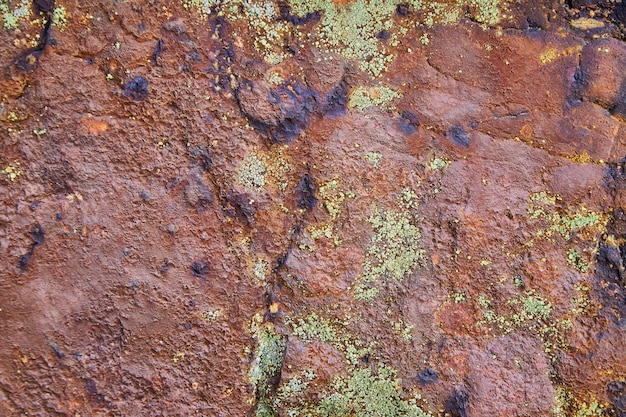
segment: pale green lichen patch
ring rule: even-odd
[[[195,11],[200,17],[205,19],[213,13],[225,17],[232,22],[242,21],[248,24],[254,48],[261,54],[266,62],[273,65],[278,64],[291,55],[284,48],[286,38],[301,35],[295,31],[289,23],[279,18],[279,12],[276,5],[273,1],[233,0],[218,1],[214,0],[182,0],[183,7]]]
[[[355,194],[346,189],[341,183],[339,179],[335,178],[325,182],[320,185],[318,192],[321,201],[321,205],[325,208],[330,217],[329,221],[308,225],[306,231],[309,237],[314,241],[324,238],[330,240],[336,246],[341,245],[342,241],[340,237],[337,233],[336,223],[341,215],[346,199],[351,198],[356,198]],[[301,245],[302,248],[314,249],[314,245],[311,246]]]
[[[62,5],[56,4],[55,8],[52,15],[52,23],[58,30],[63,31],[68,24],[67,9]]]
[[[279,379],[283,366],[287,344],[287,336],[277,333],[270,323],[262,323],[262,318],[258,315],[253,319],[252,326],[253,335],[256,340],[256,347],[252,364],[248,373],[248,375],[254,387],[254,396],[257,408],[256,413],[256,417],[270,417],[277,416],[274,381]]]
[[[587,240],[595,242],[598,236],[602,234],[606,229],[606,224],[609,219],[604,213],[593,211],[580,204],[578,207],[572,206],[559,210],[556,204],[562,200],[559,196],[554,196],[544,191],[537,193],[530,194],[528,210],[529,219],[533,220],[537,219],[548,223],[548,227],[539,229],[536,234],[538,238],[552,238],[556,233],[566,240],[569,240],[574,232]]]
[[[392,417],[410,416],[417,417],[431,416],[417,405],[417,397],[406,399],[402,391],[401,383],[395,370],[382,362],[363,367],[362,357],[372,354],[373,345],[362,347],[364,344],[352,337],[346,329],[345,323],[335,319],[324,318],[314,313],[301,318],[287,320],[293,330],[292,335],[307,343],[318,342],[329,344],[345,355],[347,365],[344,371],[334,377],[330,383],[319,391],[318,400],[314,402],[307,402],[298,398],[315,379],[315,370],[308,370],[301,376],[297,376],[282,385],[279,390],[281,403],[285,406],[286,416],[333,417],[367,417],[371,416]],[[402,332],[408,327],[401,322]]]
[[[384,30],[389,31],[393,25],[392,16],[397,5],[398,1],[368,0],[359,0],[345,4],[339,4],[330,0],[291,0],[290,3],[294,13],[300,16],[305,16],[310,13],[321,11],[322,15],[320,23],[317,27],[317,38],[313,43],[317,48],[341,55],[347,59],[356,61],[361,69],[375,77],[382,74],[395,57],[375,35]],[[390,44],[398,41],[392,38]]]
[[[248,154],[246,158],[239,164],[238,171],[237,182],[252,191],[257,192],[263,192],[269,187],[273,187],[283,191],[287,188],[287,174],[292,171],[293,165],[290,160],[284,154],[283,147],[275,147],[268,151],[254,151]]]
[[[571,391],[563,387],[558,387],[556,390],[556,394],[554,400],[553,417],[599,417],[607,415],[605,411],[607,407],[602,404],[593,396],[589,403],[577,400]]]
[[[573,248],[569,248],[567,252],[567,260],[569,265],[581,273],[587,273],[589,269],[589,265],[586,259],[577,251]]]
[[[555,317],[553,305],[546,299],[537,294],[534,290],[526,290],[525,292],[507,300],[499,309],[495,308],[491,299],[482,294],[478,298],[478,304],[482,311],[482,319],[477,322],[477,326],[484,326],[490,331],[495,331],[507,334],[520,330],[530,331],[542,340],[544,344],[544,352],[550,356],[552,361],[556,360],[556,350],[568,349],[568,345],[565,338],[565,333],[572,327],[572,323],[568,318],[560,317]]]
[[[369,301],[376,297],[379,291],[375,284],[379,279],[392,279],[399,281],[412,272],[417,265],[419,260],[424,257],[424,250],[419,248],[421,233],[418,227],[413,224],[414,220],[410,208],[416,207],[416,203],[410,192],[405,190],[400,200],[400,205],[405,207],[401,211],[388,210],[384,211],[374,208],[369,220],[374,232],[368,249],[363,267],[363,271],[354,288],[354,296],[356,300]]]
[[[413,324],[408,324],[401,318],[395,322],[391,322],[392,328],[395,333],[401,336],[402,340],[408,341],[412,340],[413,336],[412,337],[412,332],[415,327]]]
[[[239,183],[252,190],[259,192],[264,189],[266,182],[266,174],[268,169],[267,160],[262,156],[255,154],[251,154],[239,165]]]
[[[324,206],[330,215],[331,220],[336,220],[341,213],[342,207],[346,198],[355,198],[354,194],[344,189],[341,185],[339,179],[333,179],[322,184],[319,188],[319,196],[322,198]]]
[[[402,95],[398,92],[386,87],[370,87],[358,86],[351,91],[349,97],[348,106],[355,109],[360,112],[362,112],[366,109],[372,107],[379,107],[383,109],[392,109],[391,102]]]
[[[375,374],[370,368],[355,369],[353,373],[347,377],[336,377],[329,388],[328,392],[316,408],[317,415],[324,417],[368,417],[372,416],[389,417],[409,416],[414,417],[425,417],[430,416],[417,406],[414,400],[405,400],[401,398],[401,386],[395,370],[381,363],[379,363]]]
[[[8,164],[4,169],[0,170],[0,174],[2,174],[6,175],[7,180],[11,182],[14,182],[22,173],[19,162],[15,162],[14,164]]]
[[[371,165],[376,169],[378,168],[383,158],[382,154],[378,152],[369,152],[364,155],[364,159]]]
[[[4,0],[0,0],[0,14],[2,17],[4,28],[10,30],[17,29],[20,23],[29,21],[31,19],[32,11],[32,3],[28,0],[12,1]]]
[[[451,163],[451,161],[445,157],[436,156],[432,158],[432,159],[428,165],[431,171],[436,171],[444,169],[448,167]]]
[[[263,258],[259,258],[255,258],[251,266],[251,271],[255,281],[255,284],[260,285],[265,285],[267,281],[267,276],[270,271],[270,265],[268,260]]]
[[[200,314],[200,318],[205,322],[208,324],[213,322],[223,315],[223,313],[222,309],[218,309],[216,310],[212,310],[204,311],[204,312]]]
[[[436,24],[456,24],[468,10],[473,19],[486,25],[497,25],[502,18],[503,2],[496,0],[459,0],[452,2],[445,0],[433,1],[411,0],[358,0],[347,2],[328,0],[288,0],[292,13],[301,18],[318,13],[321,19],[311,29],[302,30],[283,19],[279,19],[276,2],[264,0],[181,0],[183,7],[194,11],[203,18],[215,13],[233,21],[245,21],[250,29],[254,46],[268,63],[277,64],[289,57],[284,47],[288,39],[300,45],[309,44],[327,54],[323,59],[333,59],[333,55],[339,55],[346,59],[355,61],[360,69],[374,77],[378,77],[384,73],[395,58],[394,48],[401,46],[401,38],[407,34],[409,28],[424,25],[431,27]],[[412,7],[422,19],[398,24],[394,19],[396,8],[401,3]],[[383,42],[379,37],[379,33],[387,33],[387,40]],[[421,42],[427,44],[427,37]]]

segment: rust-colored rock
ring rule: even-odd
[[[625,412],[626,156],[624,6],[614,2],[346,1],[279,1],[65,2],[0,0],[0,128],[0,415],[76,415],[345,416],[621,416]]]

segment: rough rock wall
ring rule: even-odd
[[[0,415],[245,416],[626,416],[626,245],[626,170],[626,44],[622,43],[626,6],[618,2],[555,2],[326,0],[306,1],[211,0],[153,1],[1,0],[0,141]]]

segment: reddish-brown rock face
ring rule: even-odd
[[[626,49],[621,2],[355,1],[243,1],[101,2],[1,0],[0,141],[0,415],[385,416],[626,416],[626,245],[626,170]]]

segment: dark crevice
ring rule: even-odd
[[[55,0],[35,0],[33,4],[33,8],[36,13],[41,15],[45,23],[40,33],[40,37],[37,46],[28,49],[16,57],[7,69],[12,67],[22,72],[28,73],[33,71],[38,67],[41,56],[45,48],[49,44],[53,46],[57,43],[51,36],[52,28],[52,17],[55,7]]]
[[[28,266],[30,260],[34,254],[35,248],[43,244],[45,239],[45,233],[43,229],[40,224],[35,224],[31,229],[31,235],[32,243],[27,253],[20,257],[18,264],[21,271],[25,270]]]

